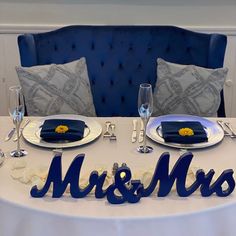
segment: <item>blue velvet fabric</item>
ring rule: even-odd
[[[41,132],[40,133],[40,137],[45,140],[49,142],[52,141],[58,141],[62,140],[75,141],[81,140],[83,138],[85,126],[85,122],[80,120],[76,120],[58,119],[51,119],[49,120],[45,120],[42,126]],[[66,126],[68,127],[68,131],[64,133],[58,133],[54,130],[61,125]]]
[[[176,121],[178,122],[172,121],[168,121],[170,122],[161,122],[162,132],[163,139],[167,142],[171,142],[183,144],[191,144],[204,142],[208,141],[207,135],[203,127],[200,122],[194,121]],[[182,128],[189,128],[193,130],[194,134],[195,135],[189,136],[181,136],[178,131]]]
[[[217,34],[208,34],[198,33],[172,26],[68,26],[51,32],[44,33],[19,35],[18,40],[21,61],[21,65],[27,67],[55,63],[66,63],[84,57],[86,58],[89,76],[96,112],[98,116],[138,116],[137,104],[137,100],[139,85],[144,82],[151,83],[154,88],[157,76],[156,69],[157,65],[156,61],[159,57],[170,62],[182,64],[192,64],[208,68],[217,68],[223,66],[224,56],[227,40],[226,36]],[[223,96],[222,95],[222,102],[217,115],[225,117]]]

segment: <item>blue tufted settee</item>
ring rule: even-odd
[[[226,36],[217,34],[203,34],[172,26],[68,26],[60,29],[44,33],[19,35],[18,41],[21,63],[22,66],[27,67],[54,63],[59,64],[66,63],[84,57],[86,58],[89,76],[96,112],[98,116],[138,116],[137,101],[138,91],[140,83],[146,82],[151,83],[154,88],[157,79],[156,70],[157,65],[156,61],[159,57],[170,62],[182,64],[192,64],[208,68],[218,68],[223,66],[224,57],[227,40]],[[218,111],[218,116],[225,116],[223,90],[221,96],[221,104]]]

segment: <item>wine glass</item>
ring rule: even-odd
[[[149,146],[146,145],[146,130],[147,124],[152,113],[153,109],[153,102],[152,89],[152,85],[150,84],[145,83],[140,85],[138,99],[138,108],[139,114],[141,118],[144,125],[144,136],[143,145],[139,147],[138,148],[138,152],[143,153],[149,153],[153,151],[153,148]]]
[[[10,155],[13,157],[21,157],[26,155],[27,153],[25,150],[21,149],[20,148],[20,142],[19,133],[20,125],[23,119],[25,110],[24,100],[21,87],[19,86],[13,86],[9,88],[9,106],[8,110],[11,117],[15,126],[16,126],[17,142],[17,149],[11,152]]]

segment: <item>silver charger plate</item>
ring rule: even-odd
[[[67,114],[69,115],[55,115],[44,117],[40,119],[30,122],[24,129],[22,134],[25,139],[30,143],[41,147],[52,148],[66,148],[80,146],[91,142],[101,135],[102,131],[102,127],[101,126],[98,122],[91,118],[83,116],[77,115],[71,115]],[[84,121],[87,127],[84,132],[84,138],[78,141],[69,141],[51,142],[47,142],[43,140],[40,138],[40,134],[41,126],[45,120],[49,120],[47,119],[63,119],[80,120]]]
[[[158,143],[166,146],[184,149],[193,149],[204,148],[212,146],[220,142],[224,137],[224,133],[220,126],[215,122],[201,117],[189,115],[163,115],[165,116],[161,116],[154,118],[150,119],[150,120],[147,126],[147,130],[146,132],[148,137],[154,141]],[[207,134],[208,140],[207,142],[198,143],[192,144],[183,144],[177,143],[165,142],[162,136],[161,123],[163,121],[196,121],[200,122],[203,126]]]

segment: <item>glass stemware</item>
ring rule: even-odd
[[[11,152],[10,155],[13,157],[21,157],[26,155],[27,153],[25,150],[21,149],[20,148],[20,141],[19,134],[20,126],[24,116],[25,109],[24,100],[21,88],[20,86],[13,86],[9,88],[9,106],[8,110],[11,117],[15,126],[16,126],[17,142],[17,149]]]
[[[146,145],[146,130],[147,124],[152,113],[153,109],[153,103],[152,88],[151,84],[150,84],[145,83],[140,85],[138,99],[138,108],[139,114],[143,122],[144,126],[144,134],[143,145],[139,147],[138,148],[138,152],[143,153],[149,153],[153,151],[153,148],[149,146]]]

